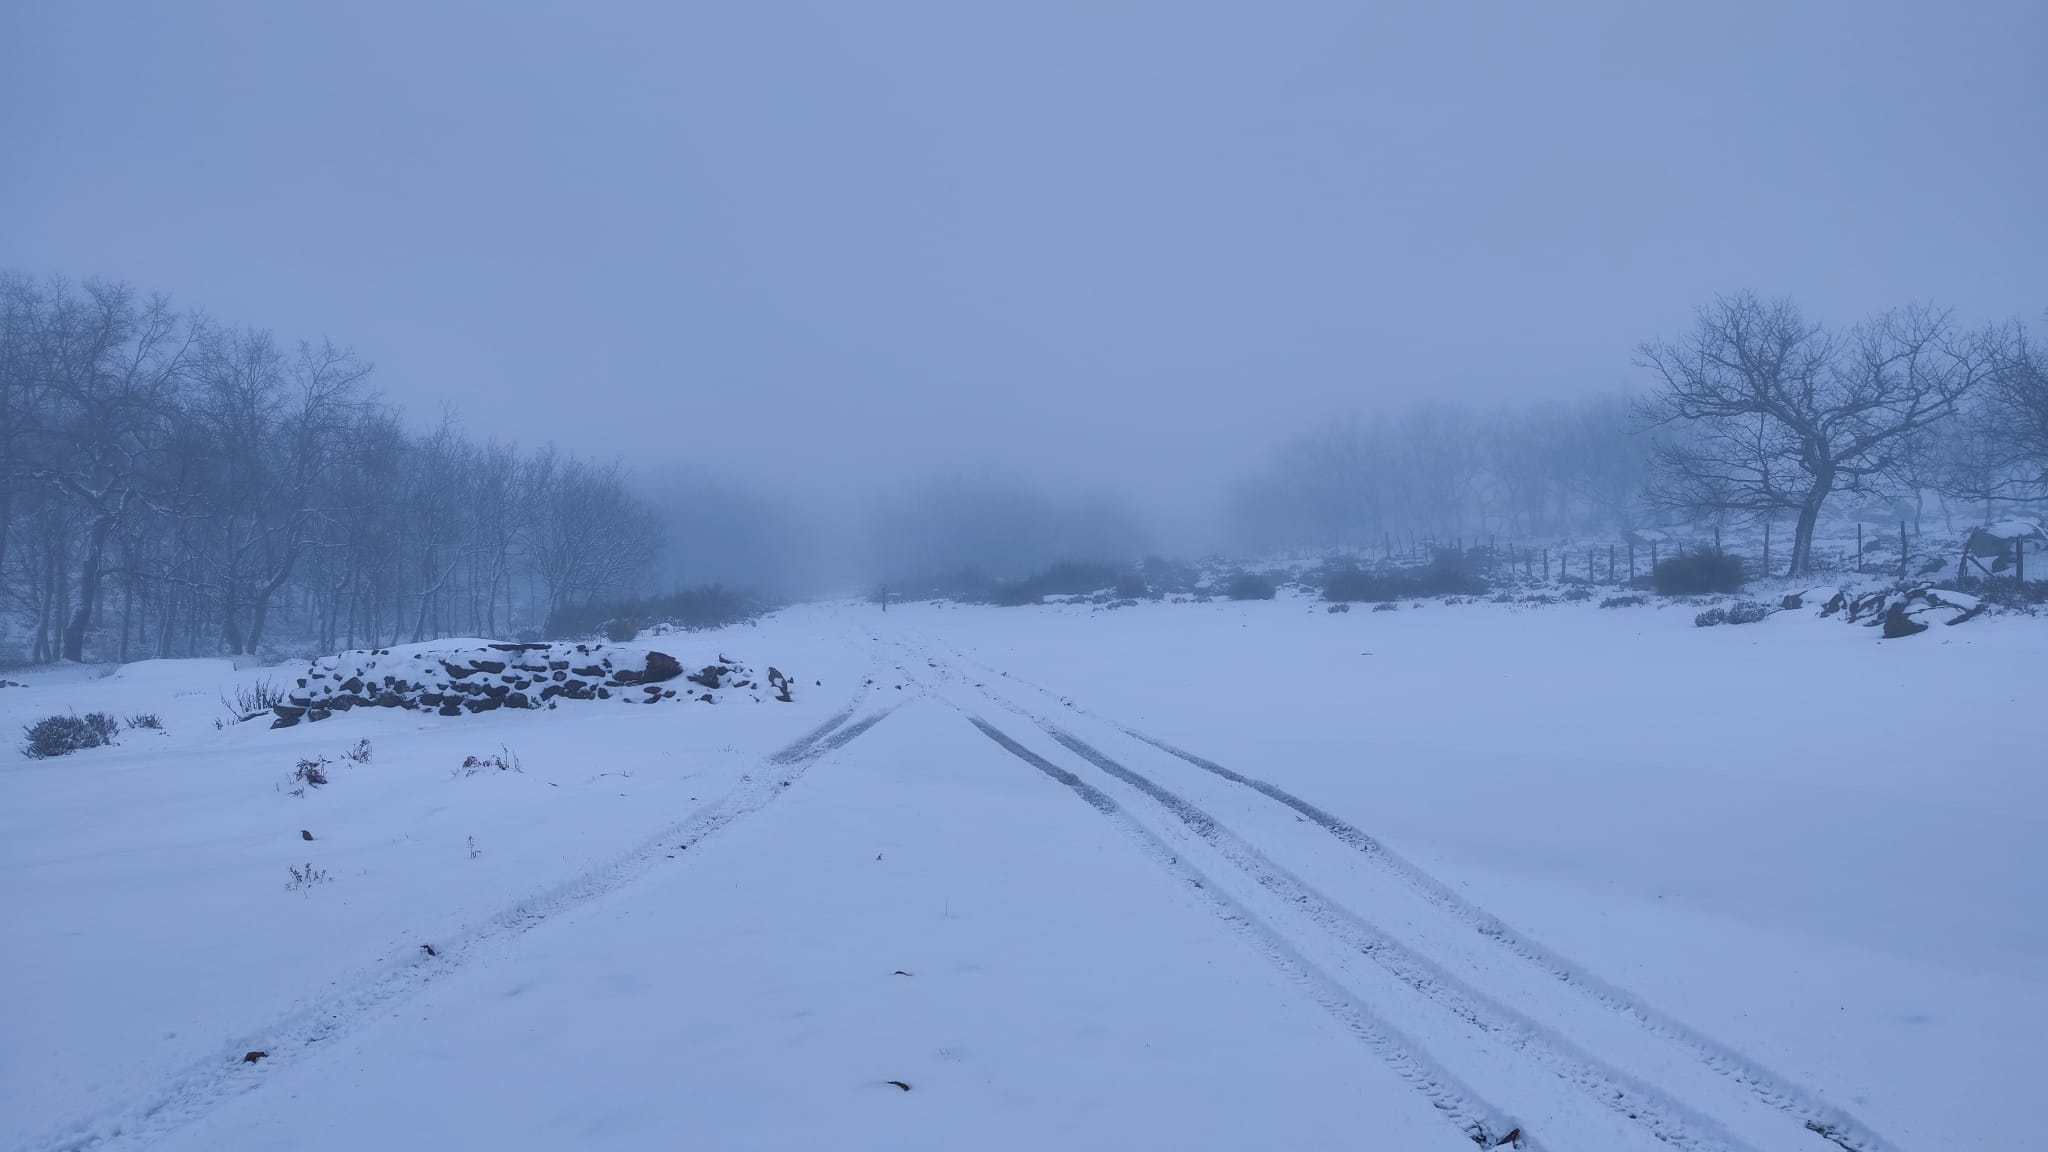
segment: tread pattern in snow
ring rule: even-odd
[[[696,845],[733,822],[767,806],[822,756],[842,748],[885,718],[899,705],[892,704],[848,724],[868,696],[863,691],[835,716],[764,760],[779,771],[746,775],[733,791],[651,836],[614,861],[524,899],[488,919],[460,939],[440,946],[432,957],[417,955],[379,970],[347,991],[322,999],[258,1032],[222,1044],[219,1056],[193,1064],[126,1109],[85,1117],[25,1147],[26,1152],[72,1152],[126,1146],[144,1146],[197,1120],[235,1096],[259,1086],[267,1077],[254,1074],[234,1054],[260,1049],[271,1053],[261,1068],[292,1064],[321,1041],[349,1033],[385,1006],[402,1000],[482,957],[488,948],[513,940],[552,918],[645,877],[677,847]]]
[[[1283,936],[1223,892],[1123,809],[1115,799],[1068,770],[1040,756],[982,718],[969,714],[968,721],[998,745],[1066,788],[1114,823],[1162,868],[1190,886],[1226,924],[1309,993],[1324,1008],[1479,1147],[1495,1147],[1511,1133],[1523,1132],[1510,1146],[1535,1152],[1541,1147],[1522,1130],[1522,1125],[1466,1087],[1414,1042],[1380,1018],[1288,943]]]

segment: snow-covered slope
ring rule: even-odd
[[[0,760],[0,890],[5,902],[0,1146],[270,1147],[460,1146],[1457,1148],[1506,1139],[1526,1148],[1929,1149],[1995,1146],[2029,1087],[2033,1038],[2048,1021],[2048,938],[2033,912],[2048,856],[2029,829],[2044,799],[2042,726],[2024,697],[2048,656],[2044,622],[2003,616],[1894,645],[1798,612],[1734,628],[1694,629],[1690,610],[1472,604],[1337,615],[1288,597],[1269,603],[1020,608],[828,605],[789,610],[755,627],[653,641],[692,668],[721,656],[791,671],[796,700],[433,716],[359,708],[311,726],[213,728],[221,687],[260,675],[197,662],[33,673],[0,694],[0,721],[13,726],[62,708],[161,712],[167,729],[50,761]],[[326,786],[289,780],[299,760],[325,758]]]

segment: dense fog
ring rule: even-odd
[[[0,117],[15,178],[1,192],[0,658],[29,661],[375,644],[451,633],[511,636],[587,624],[610,603],[720,585],[730,606],[1021,577],[1061,560],[1124,566],[1151,557],[1416,554],[1439,542],[1605,539],[1648,526],[1780,525],[1794,566],[1817,518],[1861,508],[1907,519],[1989,515],[2042,498],[2041,354],[2048,159],[2030,141],[2047,98],[2032,49],[2048,32],[2040,5],[1974,4],[1930,23],[1911,5],[1682,11],[1307,7],[1287,16],[1226,6],[612,8],[605,15],[199,6],[97,13],[91,5],[16,7],[0,32]]]

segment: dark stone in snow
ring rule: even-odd
[[[494,675],[504,672],[506,665],[503,661],[485,660],[477,660],[471,662],[476,669],[485,673]]]
[[[343,691],[351,694],[360,693],[364,687],[364,684],[360,677],[353,676],[340,686]]]
[[[676,659],[668,654],[656,651],[651,651],[647,654],[645,668],[641,676],[642,682],[651,683],[666,681],[682,675],[682,667]]]
[[[479,713],[499,708],[501,704],[498,699],[487,697],[470,700],[467,706],[472,713]]]
[[[459,716],[462,710],[459,705],[452,703],[448,703],[441,706],[438,710],[438,714],[444,716]]]
[[[1884,619],[1882,633],[1884,638],[1899,638],[1911,635],[1927,630],[1928,625],[1909,616],[1903,603],[1894,603],[1888,610]]]
[[[528,695],[522,692],[515,691],[506,695],[503,701],[504,707],[522,709],[533,707]]]

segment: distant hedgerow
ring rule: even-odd
[[[1232,578],[1226,586],[1225,593],[1230,600],[1271,600],[1275,598],[1277,589],[1273,581],[1264,575],[1253,573],[1243,573]]]
[[[1668,596],[1697,595],[1740,591],[1745,579],[1741,558],[1716,551],[1701,551],[1660,560],[1652,573],[1652,584],[1658,594]]]

